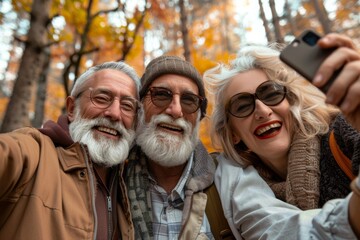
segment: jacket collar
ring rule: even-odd
[[[194,151],[193,167],[192,168],[189,179],[186,185],[188,190],[192,190],[194,192],[202,191],[213,183],[215,170],[216,168],[215,164],[212,158],[208,153],[203,144],[199,141]]]
[[[57,123],[54,122],[50,120],[44,123],[42,127],[43,128],[37,129],[42,133],[50,137],[53,142],[55,146],[68,147],[74,143],[69,133],[69,123],[68,118],[66,114],[59,116]]]

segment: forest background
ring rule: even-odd
[[[64,110],[65,97],[69,95],[72,84],[81,73],[91,66],[107,61],[118,61],[123,60],[134,67],[140,76],[148,62],[159,55],[166,54],[178,55],[193,63],[201,74],[218,63],[227,63],[233,59],[240,48],[247,43],[266,44],[272,42],[288,43],[304,29],[311,28],[322,34],[333,32],[343,33],[352,38],[357,46],[360,47],[360,4],[358,0],[268,0],[220,0],[56,0],[0,0],[0,132],[7,132],[23,126],[40,127],[45,120],[55,120]],[[200,133],[201,138],[209,150],[213,150],[208,133],[210,121],[207,116],[202,122]],[[213,110],[210,102],[208,114]]]

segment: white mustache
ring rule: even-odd
[[[137,130],[137,136],[136,141],[146,155],[153,161],[164,167],[170,167],[182,165],[184,163],[188,160],[195,147],[198,140],[198,135],[199,121],[193,130],[191,124],[183,119],[178,119],[174,120],[166,114],[156,115],[152,117],[149,123],[145,123],[144,114],[139,114],[140,125]],[[159,124],[177,126],[176,129],[180,128],[183,130],[181,135],[174,134],[156,129]]]
[[[69,128],[70,134],[72,138],[75,142],[80,142],[88,146],[88,150],[92,160],[93,161],[98,164],[110,167],[118,164],[122,162],[127,158],[130,148],[134,141],[135,134],[134,130],[126,129],[121,122],[112,122],[108,119],[104,118],[88,119],[84,119],[80,116],[79,111],[75,111],[75,120],[70,124]],[[93,128],[97,126],[106,127],[104,128],[112,129],[112,132],[117,131],[120,135],[118,140],[110,139],[106,137],[98,135],[98,139],[94,139],[94,133]]]

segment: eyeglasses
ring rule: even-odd
[[[174,93],[170,90],[166,88],[162,87],[151,87],[149,90],[150,95],[152,103],[156,106],[160,108],[164,108],[168,106],[169,106],[172,101]],[[191,93],[185,93],[187,92],[180,94],[180,104],[183,112],[187,114],[190,114],[196,112],[200,107],[203,100],[203,98],[202,97]]]
[[[111,106],[116,98],[120,99],[119,100],[120,106],[120,110],[124,115],[129,116],[133,116],[136,114],[139,107],[139,103],[138,100],[132,97],[127,96],[123,97],[120,98],[115,96],[114,93],[107,89],[99,88],[97,89],[89,88],[90,92],[90,99],[94,106],[95,106],[100,109],[105,109]],[[76,97],[76,98],[80,96],[80,95],[87,90],[80,92]]]
[[[229,101],[226,108],[229,113],[234,116],[238,118],[243,118],[248,116],[254,112],[255,108],[255,100],[258,99],[262,102],[268,106],[273,106],[277,105],[283,101],[285,97],[287,92],[286,87],[280,84],[270,80],[259,85],[256,89],[255,94],[248,93],[242,92],[244,93],[239,93],[233,96]]]

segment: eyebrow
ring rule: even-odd
[[[186,89],[181,91],[180,90],[180,94],[188,93],[191,94],[197,95],[199,94],[192,91],[193,90]],[[175,92],[167,86],[163,86],[159,85],[161,86],[152,86],[149,88],[161,88],[166,89],[172,92],[173,93]]]
[[[105,87],[101,87],[95,88],[90,87],[89,89],[95,90],[99,90],[110,93],[114,96],[118,96],[119,98],[119,95],[115,93],[110,89]],[[120,95],[120,98],[132,98],[136,100],[138,100],[136,96],[135,94],[135,96],[128,94],[127,94]]]

